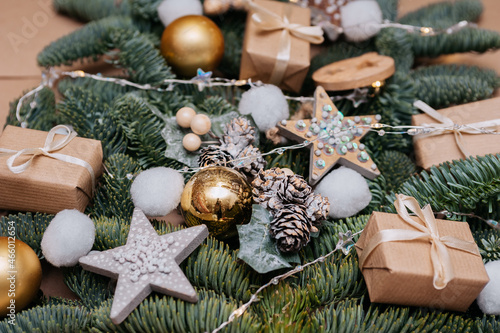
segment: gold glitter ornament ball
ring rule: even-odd
[[[230,168],[219,166],[213,166],[201,170],[194,175],[186,185],[181,197],[181,206],[182,214],[188,226],[193,226],[204,224],[208,227],[210,234],[220,240],[228,239],[237,235],[237,230],[236,226],[240,224],[245,224],[250,221],[252,213],[252,191],[251,187],[244,177],[236,171]]]
[[[224,51],[224,40],[221,31],[214,22],[205,16],[193,15],[188,15],[177,19],[167,26],[164,31],[162,36],[160,49],[167,62],[173,69],[176,74],[188,77],[194,77],[197,73],[197,69],[200,68],[205,71],[210,71],[215,69],[221,61]]]
[[[42,271],[40,262],[36,254],[31,247],[22,241],[7,237],[0,237],[0,318],[16,314],[29,304],[37,294],[40,287],[42,276]]]

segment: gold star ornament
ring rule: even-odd
[[[310,142],[311,153],[310,158],[309,183],[315,185],[338,163],[358,172],[369,179],[373,179],[380,175],[378,168],[365,150],[365,146],[359,141],[369,132],[369,127],[381,121],[379,115],[345,117],[334,105],[323,87],[318,86],[315,92],[314,111],[312,119],[284,120],[277,124],[280,134],[292,140],[300,142]]]

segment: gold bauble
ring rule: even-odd
[[[192,226],[203,224],[207,226],[211,235],[221,240],[227,239],[237,235],[237,230],[236,225],[241,224],[245,224],[250,221],[252,213],[252,192],[251,187],[243,176],[235,170],[226,167],[218,166],[213,166],[201,170],[194,175],[186,185],[181,197],[181,209],[187,225]]]
[[[0,237],[0,318],[5,316],[17,313],[29,304],[36,295],[40,287],[42,276],[42,271],[40,262],[37,255],[28,245],[21,241],[10,237]]]
[[[222,33],[215,23],[205,16],[191,15],[178,18],[167,26],[164,31],[162,36],[160,49],[167,62],[173,69],[175,73],[183,76],[192,77],[197,74],[197,69],[200,68],[205,71],[209,71],[214,70],[221,61],[224,51],[224,41]]]

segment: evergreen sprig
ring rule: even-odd
[[[135,28],[131,18],[127,16],[111,16],[99,20],[93,21],[89,23],[80,29],[73,32],[53,42],[43,49],[37,58],[39,65],[44,67],[64,65],[69,65],[75,61],[86,58],[98,59],[96,58],[108,51],[109,33],[112,28],[129,29],[134,30]]]
[[[43,258],[41,247],[41,242],[45,231],[54,216],[53,215],[38,213],[19,213],[6,216],[2,216],[0,219],[0,236],[10,236],[10,230],[7,228],[13,224],[15,227],[15,237],[30,246],[40,258]]]
[[[72,0],[53,0],[53,6],[58,12],[85,22],[97,20],[110,16],[117,15],[122,15],[126,16],[130,15],[131,10],[129,0],[123,0],[119,1],[113,0],[90,0],[86,1]]]
[[[94,273],[84,270],[79,266],[72,268],[66,269],[65,274],[64,281],[71,291],[73,291],[80,299],[84,306],[90,309],[98,307],[106,300],[112,297],[113,291],[113,286],[110,279]]]
[[[60,117],[56,112],[54,91],[47,87],[43,87],[34,97],[26,99],[21,108],[20,115],[22,120],[26,120],[29,126],[29,128],[38,130],[49,131],[55,124],[60,123]],[[16,110],[19,100],[18,98],[10,103],[9,113],[7,118],[6,125],[20,126],[21,125],[16,116]],[[29,92],[25,90],[23,94]]]
[[[376,161],[376,163],[383,176],[384,176],[386,181],[385,188],[390,191],[396,191],[402,183],[408,179],[412,175],[417,172],[416,166],[409,157],[399,151],[385,150]]]

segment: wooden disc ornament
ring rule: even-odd
[[[188,226],[193,226],[204,224],[208,227],[209,233],[220,240],[228,239],[237,235],[237,229],[236,225],[250,222],[252,211],[252,188],[241,174],[231,168],[219,166],[211,166],[203,169],[194,175],[188,182],[185,187],[181,197],[181,212]]]
[[[224,41],[222,33],[216,24],[208,18],[204,16],[194,15],[189,15],[178,18],[167,26],[162,35],[160,49],[167,62],[173,69],[176,74],[188,77],[194,77],[197,73],[197,69],[200,68],[205,72],[214,70],[221,61],[224,51]]]
[[[325,66],[315,71],[312,76],[317,86],[321,86],[328,91],[338,91],[349,90],[369,86],[378,81],[382,81],[392,76],[395,71],[395,67],[393,58],[386,56],[380,55],[375,52],[370,52],[358,57],[351,58],[333,63]]]
[[[37,255],[30,246],[23,242],[12,237],[0,237],[0,318],[11,315],[14,315],[30,304],[36,295],[40,287],[42,276],[42,271],[40,262]]]

